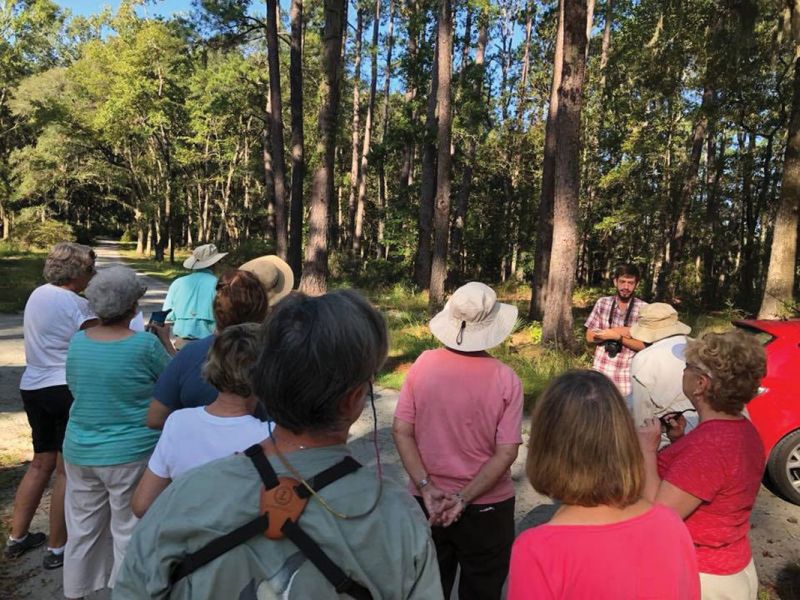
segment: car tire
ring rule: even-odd
[[[772,484],[776,487],[781,496],[793,503],[800,505],[800,429],[785,436],[773,449],[769,457],[767,465],[767,471]]]

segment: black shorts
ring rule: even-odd
[[[23,403],[32,432],[34,453],[55,452],[61,452],[70,410],[73,400],[72,395],[67,385],[59,385],[33,390],[20,390]]]

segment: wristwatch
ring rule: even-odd
[[[420,480],[416,482],[415,483],[417,489],[421,491],[421,490],[431,482],[429,480],[426,475],[426,477],[424,477]]]

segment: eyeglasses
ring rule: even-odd
[[[703,375],[713,380],[713,375],[708,368],[702,365],[698,364],[689,363],[687,362],[684,370],[688,368],[693,369]]]

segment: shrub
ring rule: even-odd
[[[48,249],[57,243],[63,241],[75,241],[75,235],[73,229],[69,224],[50,219],[40,220],[24,218],[18,218],[12,231],[12,236],[14,240],[24,247]]]

